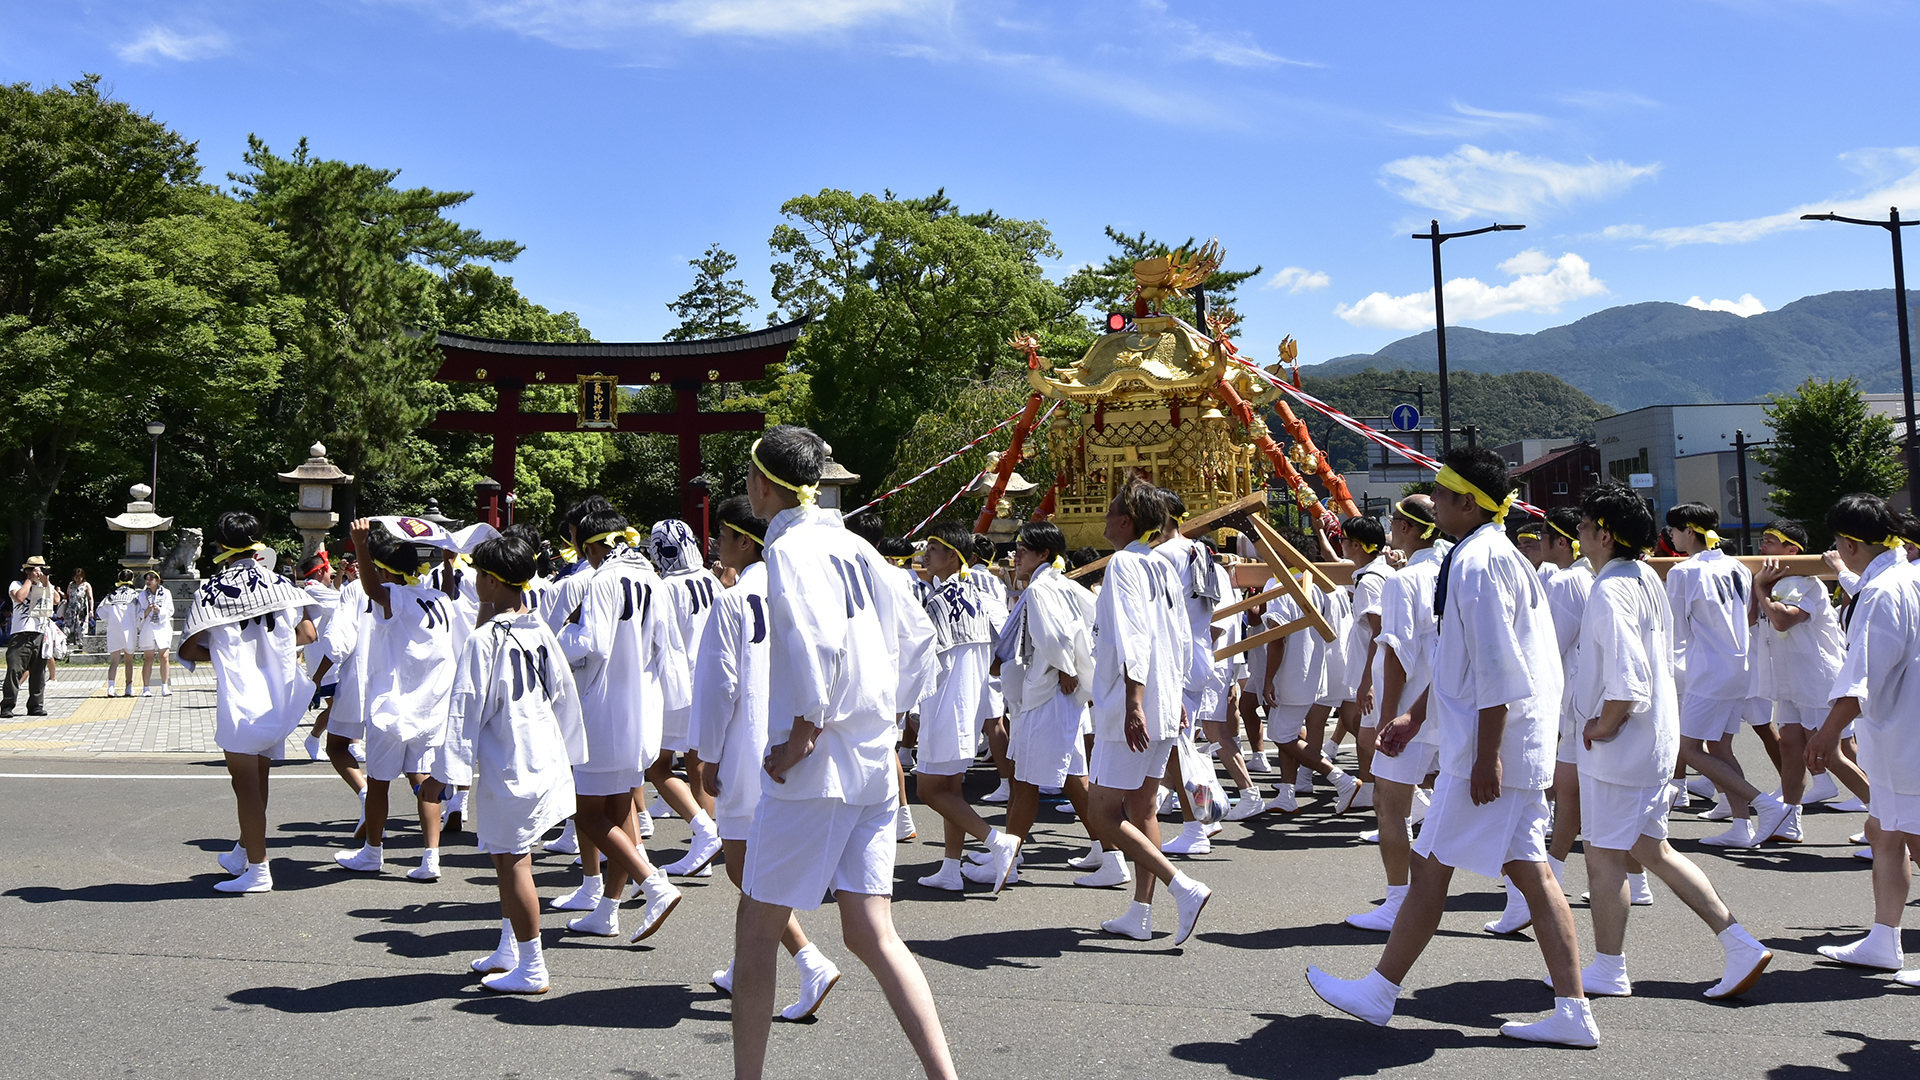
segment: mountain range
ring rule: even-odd
[[[1775,310],[1748,317],[1661,301],[1611,307],[1569,324],[1530,334],[1499,334],[1466,327],[1447,328],[1449,371],[1497,374],[1528,371],[1549,373],[1622,412],[1650,405],[1752,401],[1790,391],[1809,378],[1856,378],[1864,392],[1899,392],[1901,383],[1893,290],[1835,291],[1803,298]],[[1393,342],[1374,354],[1355,354],[1300,368],[1303,376],[1333,379],[1373,368],[1436,372],[1435,333],[1429,331]],[[1920,303],[1909,293],[1910,321],[1920,325]]]

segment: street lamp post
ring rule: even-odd
[[[1916,497],[1916,477],[1920,477],[1920,438],[1916,434],[1916,419],[1908,308],[1905,280],[1901,228],[1920,224],[1920,220],[1901,220],[1898,207],[1891,207],[1887,221],[1856,219],[1829,213],[1802,215],[1802,220],[1832,221],[1885,228],[1891,236],[1898,337],[1903,381],[1906,433],[1906,453],[1910,510],[1920,505],[1920,497]]]
[[[1442,449],[1443,454],[1451,450],[1451,432],[1449,390],[1446,349],[1441,244],[1447,240],[1497,231],[1514,231],[1525,229],[1525,225],[1511,224],[1496,224],[1478,229],[1451,233],[1442,233],[1435,218],[1428,234],[1412,234],[1412,238],[1431,241],[1434,281],[1434,298],[1436,310],[1436,333]]]
[[[158,419],[147,421],[145,427],[152,440],[152,468],[151,481],[149,486],[150,492],[157,492],[157,475],[158,443],[160,436],[166,431],[166,425]]]

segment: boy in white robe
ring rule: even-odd
[[[216,684],[216,743],[222,750],[235,793],[240,837],[232,850],[219,856],[220,867],[233,877],[215,884],[216,890],[231,893],[271,892],[272,879],[266,853],[266,816],[270,766],[302,718],[312,688],[299,665],[297,649],[315,639],[307,595],[266,570],[254,556],[264,549],[262,523],[246,512],[222,513],[208,537],[222,548],[214,559],[218,572],[196,590],[180,651],[183,660],[212,663]]]
[[[580,609],[592,581],[593,566],[578,550],[581,535],[577,530],[582,520],[589,514],[613,510],[612,505],[603,496],[593,495],[573,504],[563,513],[560,523],[562,545],[556,554],[552,575],[539,591],[538,613],[556,636]],[[581,851],[574,821],[570,817],[561,836],[542,845],[544,851],[578,856]],[[653,830],[642,800],[636,800],[636,835],[641,838],[649,837]]]
[[[826,444],[807,429],[781,425],[770,429],[751,449],[747,491],[755,514],[769,520],[765,546],[769,607],[769,748],[763,760],[762,800],[750,828],[736,929],[733,1023],[734,1075],[739,1080],[761,1080],[773,1005],[775,956],[793,910],[814,910],[830,888],[840,909],[843,939],[877,979],[929,1078],[955,1076],[940,1019],[923,971],[894,928],[890,907],[895,855],[897,704],[923,696],[929,638],[925,624],[902,620],[903,594],[882,581],[889,568],[872,546],[844,529],[839,513],[816,506]]]
[[[1378,726],[1380,599],[1385,583],[1397,570],[1387,557],[1387,535],[1377,518],[1355,515],[1342,523],[1341,553],[1355,566],[1348,587],[1352,622],[1345,641],[1345,661],[1352,694],[1340,705],[1340,733],[1353,732],[1356,742],[1357,778],[1364,784],[1372,784],[1373,735]]]
[[[553,904],[556,909],[590,911],[567,925],[576,932],[611,937],[620,932],[617,908],[626,879],[637,879],[644,902],[640,924],[629,940],[637,942],[655,933],[681,900],[681,892],[654,868],[637,842],[634,806],[645,768],[659,757],[664,708],[685,708],[691,699],[684,651],[664,588],[645,555],[629,544],[627,519],[608,509],[587,514],[577,527],[581,550],[592,565],[590,584],[578,609],[557,636],[574,670],[588,746],[588,762],[575,769],[576,829],[583,867],[582,887]],[[598,860],[602,853],[608,861],[603,878]]]
[[[117,576],[115,588],[102,599],[96,609],[97,622],[104,630],[109,661],[106,683],[109,696],[132,696],[133,658],[137,629],[133,604],[138,596],[131,569],[122,569]],[[116,694],[114,689],[116,667],[124,669],[124,694]]]
[[[1911,886],[1911,858],[1920,856],[1920,568],[1906,559],[1899,520],[1882,499],[1862,493],[1843,497],[1828,513],[1826,523],[1840,560],[1859,580],[1859,589],[1846,614],[1847,654],[1831,692],[1833,703],[1820,731],[1807,741],[1806,767],[1817,775],[1833,764],[1844,729],[1857,721],[1861,764],[1869,780],[1872,796],[1866,832],[1873,855],[1874,924],[1866,936],[1849,944],[1819,946],[1821,956],[1850,965],[1897,972],[1896,981],[1920,987],[1920,969],[1904,970],[1900,924]]]
[[[429,774],[431,757],[444,731],[455,666],[453,613],[444,593],[426,582],[435,548],[401,536],[400,529],[412,536],[428,535],[432,527],[413,518],[362,519],[353,522],[351,534],[361,568],[361,583],[372,608],[359,645],[363,674],[367,780],[363,845],[358,851],[335,853],[335,861],[348,870],[375,874],[382,871],[391,782],[404,776],[415,791],[424,848],[420,865],[408,872],[409,879],[438,880],[441,804],[419,796],[418,787]]]
[[[531,870],[533,844],[575,808],[572,768],[586,760],[587,749],[573,680],[556,636],[522,601],[535,567],[535,549],[518,537],[501,536],[480,544],[464,569],[474,580],[476,608],[490,615],[468,638],[458,660],[446,730],[437,748],[431,776],[420,784],[423,796],[439,794],[438,788],[469,786],[476,824],[477,847],[493,861],[502,910],[500,944],[492,954],[470,962],[486,990],[504,993],[543,994],[550,988],[540,937],[539,908]]]
[[[1316,713],[1323,722],[1327,713],[1322,703],[1328,699],[1327,661],[1330,654],[1342,647],[1337,632],[1334,643],[1325,641],[1315,628],[1305,627],[1267,645],[1262,695],[1267,707],[1267,735],[1282,758],[1282,779],[1266,808],[1292,814],[1298,810],[1296,777],[1300,768],[1327,778],[1335,788],[1331,806],[1335,814],[1343,814],[1358,805],[1364,785],[1336,765],[1305,725]],[[1306,575],[1296,573],[1311,602],[1332,627],[1339,618],[1343,601],[1331,593],[1322,592]],[[1304,614],[1292,597],[1284,595],[1264,605],[1263,628],[1274,628],[1294,621]],[[1270,591],[1278,586],[1277,579],[1269,579],[1262,591]]]
[[[343,562],[343,576],[334,613],[324,632],[325,650],[314,673],[316,681],[332,680],[336,691],[330,705],[315,718],[312,737],[324,737],[324,752],[331,765],[356,797],[361,815],[352,839],[357,843],[364,838],[366,781],[363,765],[367,687],[365,649],[370,637],[373,606],[360,583],[357,558]],[[357,743],[362,755],[354,754]]]
[[[1596,955],[1579,977],[1588,994],[1624,996],[1633,992],[1625,965],[1624,940],[1631,903],[1627,876],[1630,856],[1659,878],[1716,934],[1724,953],[1723,979],[1704,993],[1710,999],[1732,998],[1753,987],[1773,956],[1738,923],[1702,871],[1666,842],[1679,731],[1668,601],[1658,575],[1639,558],[1656,541],[1653,518],[1636,492],[1618,482],[1591,487],[1582,500],[1579,541],[1601,565],[1584,607],[1577,643],[1571,708],[1579,718],[1578,767]]]
[[[1064,575],[1065,536],[1051,522],[1029,522],[1020,527],[1014,549],[1015,573],[1027,581],[996,644],[1012,724],[1010,750],[1015,772],[1005,831],[1024,843],[1037,816],[1041,787],[1061,789],[1083,823],[1088,813],[1087,761],[1081,732],[1093,681],[1092,635],[1094,595]],[[1017,866],[1008,877],[1009,884],[1018,879]]]
[[[982,840],[992,861],[985,867],[985,881],[996,893],[1003,888],[1019,849],[1020,840],[988,824],[967,802],[961,786],[976,756],[983,722],[994,709],[988,685],[995,635],[1007,617],[992,590],[981,582],[988,571],[967,565],[972,536],[963,523],[946,519],[930,527],[925,561],[934,581],[924,606],[936,635],[940,672],[937,688],[929,699],[921,703],[916,789],[921,800],[944,819],[944,858],[935,872],[917,879],[922,886],[950,891],[964,891],[966,878],[961,865],[966,837]]]
[[[1732,739],[1746,722],[1753,687],[1747,661],[1750,645],[1748,598],[1752,588],[1750,571],[1719,549],[1720,538],[1712,528],[1719,516],[1705,504],[1686,503],[1668,510],[1666,538],[1687,559],[1669,569],[1665,582],[1673,615],[1677,683],[1680,694],[1681,763],[1708,778],[1728,801],[1733,822],[1725,832],[1701,839],[1705,845],[1744,848],[1768,842],[1788,814],[1786,804],[1756,787],[1746,777],[1732,750]]]
[[[996,790],[981,798],[986,803],[1006,803],[1010,798],[1014,763],[1009,751],[1010,737],[1009,716],[1003,682],[996,666],[988,678],[986,701],[982,721],[982,733],[1000,778]],[[970,533],[971,546],[967,559],[970,577],[977,577],[976,586],[991,595],[1003,622],[1013,602],[1008,584],[994,569],[996,546],[990,536]]]
[[[1427,699],[1380,731],[1380,750],[1391,757],[1426,721],[1438,724],[1440,776],[1424,826],[1415,845],[1409,887],[1381,960],[1363,980],[1343,981],[1310,966],[1308,983],[1330,1005],[1380,1027],[1390,1022],[1405,977],[1439,927],[1452,874],[1458,866],[1491,877],[1503,874],[1525,894],[1556,993],[1554,1013],[1535,1024],[1503,1024],[1501,1033],[1519,1040],[1596,1047],[1599,1035],[1579,982],[1577,944],[1570,910],[1545,861],[1546,789],[1551,781],[1562,693],[1561,676],[1550,613],[1538,575],[1507,538],[1502,523],[1514,497],[1504,461],[1484,447],[1456,448],[1445,457],[1433,497],[1435,521],[1443,531],[1463,538],[1444,559],[1433,604],[1440,627]]]
[[[661,868],[671,875],[710,876],[710,864],[721,851],[721,839],[711,815],[712,805],[701,779],[696,733],[692,729],[692,706],[664,711],[660,754],[645,773],[673,812],[688,822],[693,836],[685,857]],[[649,536],[649,552],[662,581],[663,597],[673,611],[689,674],[723,585],[703,563],[699,542],[685,522],[669,518],[655,524]],[[686,754],[686,780],[673,773],[674,754]]]
[[[1396,506],[1392,518],[1394,545],[1406,555],[1405,564],[1382,584],[1377,602],[1381,667],[1378,713],[1390,722],[1410,713],[1431,683],[1431,658],[1438,641],[1438,626],[1433,614],[1433,598],[1444,552],[1436,544],[1439,529],[1432,524],[1432,502],[1426,495],[1409,495]],[[1425,724],[1396,754],[1374,754],[1375,805],[1380,853],[1387,881],[1387,897],[1377,908],[1347,917],[1348,924],[1364,929],[1390,932],[1408,890],[1412,844],[1411,825],[1418,790],[1438,768],[1438,726]]]
[[[748,497],[737,494],[714,507],[715,543],[720,567],[731,571],[736,583],[719,595],[696,658],[693,688],[693,730],[697,737],[704,784],[713,801],[718,832],[724,847],[726,873],[737,889],[743,880],[748,838],[760,801],[760,769],[767,743],[769,616],[765,566],[760,554],[767,523],[753,514]],[[801,999],[781,1010],[783,1019],[798,1021],[814,1014],[840,977],[839,969],[806,936],[796,916],[791,915],[780,941],[793,958],[801,981]],[[711,982],[724,993],[732,993],[733,964],[712,974]]]
[[[1866,778],[1850,760],[1840,756],[1831,761],[1824,791],[1808,792],[1805,752],[1807,740],[1825,721],[1831,688],[1845,657],[1845,634],[1823,584],[1817,578],[1787,575],[1775,559],[1803,554],[1808,540],[1805,530],[1794,522],[1775,522],[1763,532],[1759,553],[1770,558],[1755,574],[1749,611],[1757,689],[1761,698],[1771,702],[1781,744],[1781,794],[1790,811],[1772,838],[1793,842],[1803,841],[1802,805],[1838,794],[1831,777],[1841,777],[1864,799],[1870,795]]]
[[[1151,903],[1155,882],[1166,882],[1179,914],[1174,945],[1186,941],[1213,891],[1175,868],[1161,852],[1155,802],[1160,780],[1184,722],[1182,700],[1196,653],[1173,566],[1147,546],[1147,539],[1169,526],[1163,501],[1152,485],[1131,477],[1107,507],[1104,537],[1117,548],[1104,570],[1102,586],[1096,596],[1094,628],[1093,749],[1089,763],[1089,832],[1105,846],[1103,874],[1115,878],[1118,861],[1125,855],[1136,869],[1134,901],[1125,915],[1101,923],[1108,932],[1142,941],[1151,939]]]

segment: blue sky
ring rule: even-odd
[[[1264,266],[1261,285],[1242,290],[1243,352],[1264,360],[1284,334],[1299,337],[1303,363],[1374,348],[1431,324],[1429,252],[1406,236],[1437,215],[1448,230],[1512,220],[1529,228],[1446,245],[1449,323],[1526,333],[1622,303],[1658,300],[1772,309],[1810,293],[1889,285],[1885,232],[1796,221],[1807,208],[1881,217],[1893,203],[1920,217],[1920,133],[1912,119],[1916,5],[1868,0],[1665,0],[1659,3],[1209,3],[964,0],[311,0],[302,4],[3,1],[0,78],[43,85],[98,71],[115,94],[197,140],[210,178],[236,169],[249,132],[284,152],[305,135],[317,154],[403,169],[402,183],[476,192],[458,219],[528,249],[507,271],[537,303],[575,311],[601,340],[655,339],[674,322],[663,305],[689,284],[688,260],[716,241],[733,252],[765,305],[769,237],[785,198],[826,188],[923,194],[942,186],[962,207],[1048,221],[1063,255],[1053,274],[1108,255],[1103,225],[1175,240],[1218,235],[1233,267]]]

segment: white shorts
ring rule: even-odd
[[[663,717],[661,752],[685,753],[697,748],[691,734],[691,707],[677,710],[665,710]]]
[[[329,716],[326,734],[330,736],[338,736],[349,741],[363,741],[366,737],[366,725],[362,719],[342,716]]]
[[[109,654],[121,652],[127,652],[133,650],[133,643],[129,634],[122,628],[110,623],[107,628],[106,639],[106,649]]]
[[[441,733],[437,731],[423,733],[404,741],[369,724],[365,733],[365,773],[369,779],[390,782],[410,774],[423,774],[430,771],[431,759]]]
[[[1583,774],[1579,780],[1581,830],[1585,845],[1626,852],[1643,836],[1663,840],[1669,837],[1668,814],[1672,803],[1673,789],[1671,779],[1647,786],[1626,786],[1599,780]]]
[[[951,761],[941,762],[917,761],[914,770],[916,775],[939,776],[951,776],[964,775],[974,763],[973,757]]]
[[[637,768],[600,771],[590,771],[577,767],[573,769],[576,795],[604,797],[628,794],[641,786],[644,780],[644,771]]]
[[[1767,699],[1755,697],[1746,699],[1744,717],[1748,725],[1756,727],[1763,727],[1773,722],[1773,702]]]
[[[1748,698],[1726,700],[1714,699],[1692,694],[1682,696],[1679,705],[1681,733],[1683,738],[1708,742],[1715,742],[1739,731],[1745,719]]]
[[[1779,727],[1798,726],[1810,732],[1817,731],[1823,726],[1830,709],[1828,705],[1814,706],[1807,706],[1785,701],[1773,703],[1773,720]]]
[[[137,635],[136,649],[141,652],[154,651],[164,651],[171,648],[173,634],[170,627],[154,627],[143,624]]]
[[[853,806],[836,799],[792,800],[762,800],[769,812],[757,814],[749,831],[741,889],[747,896],[764,903],[806,912],[822,905],[827,891],[891,897],[897,844],[895,833],[898,801],[891,799],[868,806]]]
[[[756,817],[755,815],[720,815],[715,817],[715,824],[720,838],[724,841],[746,841],[750,834],[751,827]]]
[[[1563,715],[1559,732],[1556,759],[1558,763],[1573,764],[1577,763],[1577,753],[1582,737],[1583,724],[1570,713]]]
[[[1382,779],[1416,787],[1424,783],[1427,777],[1434,773],[1438,766],[1438,743],[1415,742],[1405,747],[1397,757],[1376,753],[1372,760],[1371,771],[1376,780]]]
[[[1920,836],[1920,795],[1898,793],[1890,790],[1881,784],[1872,784],[1869,816],[1877,820],[1882,829]]]
[[[1296,705],[1280,704],[1268,707],[1266,718],[1266,727],[1267,737],[1276,741],[1293,741],[1300,737],[1307,713],[1313,707],[1309,705]]]
[[[1501,876],[1505,864],[1518,861],[1544,862],[1547,857],[1545,838],[1548,806],[1544,791],[1503,787],[1499,798],[1481,806],[1472,801],[1470,780],[1442,772],[1436,783],[1427,816],[1413,847],[1415,853],[1454,868],[1465,869],[1491,878]]]
[[[1147,750],[1139,753],[1132,752],[1125,741],[1095,741],[1088,769],[1089,783],[1121,791],[1136,791],[1150,780],[1164,777],[1168,758],[1177,740],[1170,738],[1152,740]]]
[[[1070,697],[1056,692],[1048,701],[1014,719],[1011,726],[1008,751],[1015,764],[1015,780],[1043,787],[1061,787],[1066,776],[1086,776],[1087,760],[1080,728],[1086,710]]]

